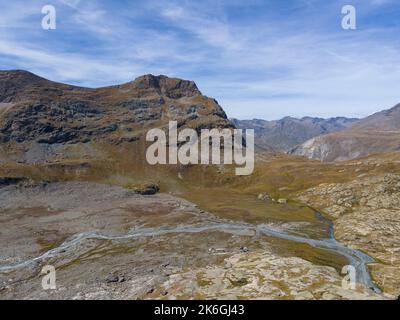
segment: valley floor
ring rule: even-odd
[[[122,187],[83,182],[61,182],[27,185],[11,185],[0,189],[0,200],[2,204],[0,241],[8,245],[0,247],[0,299],[180,299],[184,298],[221,299],[384,299],[383,295],[375,293],[361,284],[354,290],[342,288],[342,276],[335,267],[324,265],[323,259],[332,259],[334,253],[305,244],[292,245],[290,237],[285,240],[267,233],[262,233],[256,223],[242,222],[216,216],[201,209],[195,204],[168,194],[142,196]],[[303,238],[309,222],[275,222],[266,226],[279,234],[285,234]],[[57,290],[43,290],[41,270],[44,265],[53,265],[56,270]],[[294,252],[304,250],[307,256],[314,256],[314,263],[287,252],[289,246]],[[339,267],[347,261],[337,252],[336,261]]]

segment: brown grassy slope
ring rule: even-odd
[[[249,176],[235,176],[233,166],[157,166],[149,166],[144,159],[144,146],[138,141],[131,143],[124,143],[119,145],[101,144],[94,144],[90,147],[97,150],[96,156],[81,158],[82,153],[77,150],[70,153],[70,159],[48,159],[47,163],[32,164],[11,162],[3,163],[0,169],[0,176],[29,177],[39,180],[48,180],[52,181],[73,180],[92,181],[124,186],[130,188],[145,182],[153,182],[161,184],[161,192],[169,192],[194,202],[202,208],[225,218],[255,223],[278,222],[307,222],[311,226],[308,234],[313,237],[326,238],[329,230],[316,219],[315,212],[308,205],[324,213],[329,199],[319,202],[307,201],[307,206],[296,199],[308,189],[323,184],[345,184],[363,177],[373,177],[388,173],[400,174],[400,153],[383,154],[358,160],[332,164],[286,155],[257,154],[255,173]],[[339,270],[343,262],[335,255],[291,242],[279,241],[272,241],[275,250],[280,254],[296,255],[317,264],[331,265]],[[393,273],[393,268],[385,267],[387,261],[373,267],[373,275],[387,292],[396,293],[395,285],[399,282],[386,280],[386,284],[381,280]],[[285,205],[257,200],[257,194],[267,191],[274,199],[286,198],[290,201]],[[383,255],[362,245],[363,236],[360,243],[352,241],[348,243],[364,250],[378,259]],[[386,223],[398,223],[386,218],[374,224],[379,229],[386,228]],[[362,216],[357,220],[352,220],[351,224],[354,228],[365,220]],[[385,240],[389,245],[394,237],[385,231]],[[374,211],[368,210],[369,217],[374,217]],[[78,144],[71,147],[77,148],[89,144]],[[341,219],[334,222],[336,228]],[[353,217],[345,215],[344,219]],[[71,157],[72,153],[77,157]]]

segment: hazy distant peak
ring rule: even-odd
[[[238,128],[249,129],[255,129],[255,138],[256,146],[265,150],[283,151],[285,152],[290,150],[297,145],[302,143],[311,138],[320,135],[339,131],[345,129],[356,122],[359,119],[350,119],[343,117],[332,118],[326,119],[307,116],[300,119],[288,116],[278,120],[269,121],[260,119],[246,120],[230,119]]]
[[[309,158],[328,161],[348,160],[369,155],[375,153],[400,150],[400,103],[391,108],[379,112],[358,121],[344,130],[310,139],[292,150],[291,153],[305,156]]]

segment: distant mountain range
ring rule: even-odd
[[[320,118],[306,117],[299,119],[291,117],[286,117],[280,120],[268,121],[259,119],[247,120],[230,119],[236,127],[243,129],[255,129],[255,144],[258,149],[273,152],[288,152],[298,145],[303,143],[312,138],[321,135],[344,130],[358,121],[359,119],[340,117],[325,119]]]
[[[400,151],[400,103],[391,109],[382,111],[362,119],[339,117],[326,119],[306,117],[300,119],[289,117],[274,121],[269,121],[257,119],[249,120],[230,119],[236,127],[244,129],[255,129],[255,142],[258,150],[273,152],[284,152],[295,155],[300,155],[312,159],[326,161],[344,161],[367,156],[371,154],[393,151]]]
[[[400,104],[399,104],[388,110],[381,111],[359,121],[342,131],[315,137],[294,148],[290,153],[297,155],[302,155],[312,159],[316,159],[326,161],[337,161],[348,160],[377,153],[392,151],[400,151]]]

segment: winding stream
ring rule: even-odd
[[[20,263],[0,266],[0,272],[7,272],[27,267],[33,264],[39,263],[44,259],[53,257],[63,253],[68,249],[86,240],[92,239],[103,240],[122,240],[165,235],[179,233],[195,233],[217,231],[241,235],[261,235],[292,241],[309,245],[318,248],[330,250],[345,257],[352,266],[356,268],[357,281],[363,284],[375,292],[380,293],[380,289],[374,284],[370,276],[367,265],[374,261],[371,257],[357,250],[346,247],[335,240],[332,227],[330,225],[330,238],[317,240],[297,235],[290,234],[272,227],[266,224],[253,225],[253,224],[228,221],[216,218],[214,222],[192,225],[185,225],[174,227],[146,228],[134,229],[125,235],[118,236],[106,235],[95,232],[90,232],[78,234],[70,240],[66,241],[58,247],[52,249],[36,257]],[[321,215],[319,219],[324,219]]]

